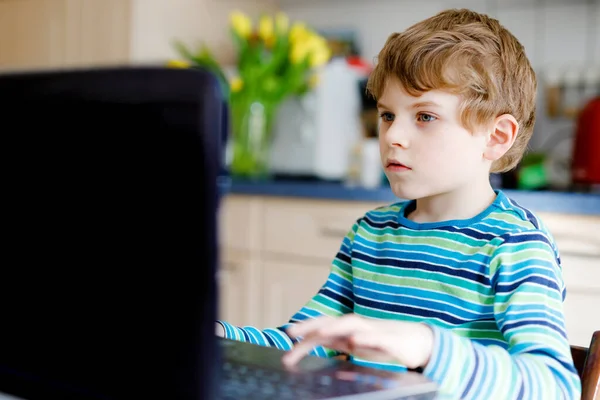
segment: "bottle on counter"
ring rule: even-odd
[[[354,188],[360,186],[361,174],[361,170],[362,142],[357,142],[351,149],[349,155],[348,167],[346,177],[344,182],[345,186]]]
[[[379,144],[379,140],[375,138],[368,138],[363,140],[362,146],[361,163],[360,183],[362,187],[373,189],[381,186],[383,169],[381,163]]]
[[[578,68],[572,67],[566,71],[564,78],[564,93],[562,105],[562,115],[569,118],[574,118],[579,112],[581,106],[582,94],[580,90],[582,82],[581,72]]]
[[[544,75],[546,91],[546,113],[548,117],[552,118],[556,118],[560,114],[561,100],[561,83],[560,85],[561,78],[560,73],[556,70],[549,69],[551,70],[546,71]]]

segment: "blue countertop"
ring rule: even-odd
[[[357,187],[348,187],[342,184],[326,182],[276,181],[261,181],[257,182],[232,180],[224,184],[226,193],[246,195],[274,196],[281,197],[309,198],[313,199],[376,202],[384,204],[399,201],[388,186],[375,189],[368,189]],[[585,193],[538,191],[503,190],[506,195],[525,207],[537,212],[552,212],[570,214],[593,215],[600,216],[600,193]]]

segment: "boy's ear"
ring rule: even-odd
[[[502,157],[512,146],[517,136],[519,128],[519,125],[516,119],[510,114],[504,114],[497,117],[495,120],[484,151],[483,156],[486,160],[494,161]]]

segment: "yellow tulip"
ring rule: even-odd
[[[325,48],[321,48],[317,50],[312,52],[310,56],[310,60],[309,62],[311,67],[314,68],[319,67],[326,64],[329,60],[331,54],[329,49]]]
[[[318,40],[317,36],[308,30],[301,24],[295,24],[290,31],[290,38],[291,46],[290,61],[295,64],[302,62],[313,50],[319,46]]]
[[[326,41],[323,37],[317,36],[315,35],[314,39],[311,42],[311,47],[310,66],[314,68],[326,64],[329,59],[331,55],[331,52]]]
[[[275,40],[274,31],[274,26],[273,19],[269,16],[262,16],[259,22],[259,28],[258,33],[262,40],[269,46],[273,45]]]
[[[298,22],[293,24],[291,29],[290,30],[289,38],[290,42],[295,43],[296,43],[305,39],[309,36],[309,33],[306,27],[303,23]]]
[[[286,33],[289,27],[289,20],[288,16],[284,13],[282,12],[278,12],[275,17],[275,23],[276,29],[279,34],[282,34]]]
[[[297,64],[302,62],[308,55],[310,51],[310,47],[306,41],[301,42],[297,42],[293,44],[290,54],[290,60],[293,64]]]
[[[232,92],[237,92],[241,91],[244,85],[244,83],[242,79],[238,77],[235,77],[230,80],[230,87]]]
[[[231,12],[230,18],[230,22],[233,29],[236,34],[242,38],[248,38],[252,31],[252,23],[249,17],[240,11],[236,11]]]
[[[180,60],[171,60],[167,62],[167,67],[172,68],[181,68],[183,69],[188,68],[190,67],[190,63],[186,61]]]
[[[317,35],[312,33],[305,39],[305,41],[311,52],[319,50],[320,48],[324,46],[324,40]]]

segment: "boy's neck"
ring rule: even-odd
[[[450,191],[427,197],[421,198],[416,200],[416,207],[406,218],[418,223],[425,223],[469,219],[475,217],[492,204],[495,199],[496,195],[488,179],[480,184],[475,184],[471,183],[460,188]]]

